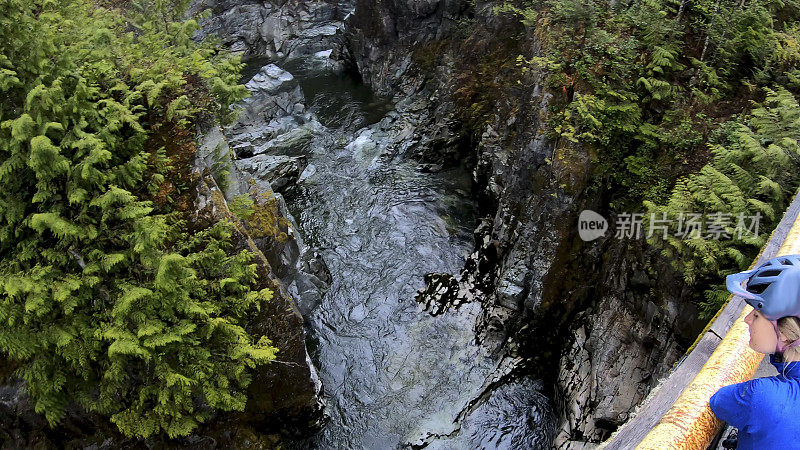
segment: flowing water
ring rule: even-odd
[[[299,448],[393,448],[413,443],[431,434],[445,437],[430,444],[428,448],[537,447],[539,436],[531,430],[546,412],[536,383],[529,380],[499,389],[459,426],[454,419],[480,391],[499,360],[476,343],[473,328],[481,305],[473,302],[434,317],[421,310],[413,296],[424,285],[423,276],[429,272],[458,272],[473,245],[472,231],[477,224],[470,175],[464,168],[455,168],[435,174],[418,172],[415,162],[387,150],[388,134],[378,123],[392,107],[385,100],[373,97],[367,88],[345,77],[330,74],[314,58],[278,63],[297,78],[306,97],[306,104],[318,120],[310,146],[298,151],[307,155],[309,165],[298,184],[286,193],[286,201],[307,244],[320,251],[332,274],[333,282],[320,305],[300,305],[307,313],[308,348],[323,381],[330,420],[322,432],[292,444]]]

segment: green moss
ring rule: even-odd
[[[271,236],[279,242],[285,242],[288,238],[287,232],[291,226],[289,222],[280,212],[277,200],[271,191],[257,195],[256,201],[248,194],[237,196],[229,203],[229,208],[234,215],[245,223],[250,233],[254,238],[258,238]]]

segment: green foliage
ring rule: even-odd
[[[542,55],[531,58],[518,57],[522,70],[547,69],[549,88],[558,94],[551,102],[550,127],[553,138],[560,138],[598,149],[598,167],[594,178],[598,188],[611,192],[615,204],[635,207],[642,199],[661,201],[679,176],[698,171],[710,156],[702,150],[710,132],[726,113],[718,109],[719,102],[740,101],[749,92],[757,95],[752,88],[775,85],[796,86],[798,56],[798,4],[759,0],[748,2],[717,0],[678,3],[667,0],[648,0],[633,3],[613,2],[613,10],[606,3],[593,0],[549,0],[543,3],[508,0],[494,10],[518,15],[523,24],[534,28],[543,49]]]
[[[251,235],[256,238],[267,237],[272,237],[279,242],[283,242],[287,240],[288,236],[287,232],[291,225],[285,217],[280,213],[277,198],[272,195],[272,190],[259,195],[255,201],[249,194],[244,194],[234,197],[230,203],[229,208],[234,215],[245,223]]]
[[[653,238],[690,285],[713,286],[705,292],[705,317],[713,315],[727,296],[718,283],[719,277],[748,266],[798,186],[796,138],[798,134],[795,95],[800,94],[800,2],[767,0],[645,0],[637,2],[582,0],[504,0],[494,12],[515,14],[523,25],[532,28],[543,51],[535,57],[518,57],[521,70],[545,69],[549,88],[555,95],[550,102],[550,138],[570,141],[598,155],[591,189],[605,192],[610,207],[638,211],[642,202],[660,219],[664,213],[675,222],[680,212],[731,214],[735,228],[738,214],[763,214],[760,228],[766,234],[756,237],[739,236],[731,240]],[[752,104],[756,109],[746,114]]]
[[[220,142],[215,148],[212,156],[213,160],[211,169],[212,175],[222,192],[227,192],[230,186],[230,173],[233,163],[233,155],[231,150],[225,146],[223,142]]]
[[[662,248],[662,253],[670,258],[689,284],[693,284],[702,279],[717,280],[730,273],[745,269],[767,241],[768,233],[762,231],[774,228],[800,182],[800,148],[796,139],[800,134],[800,106],[792,94],[782,88],[775,91],[769,90],[766,101],[741,120],[732,120],[720,128],[710,144],[713,160],[700,171],[679,180],[668,202],[661,204],[645,201],[645,205],[654,218],[672,220],[671,228],[666,240],[656,232],[648,241]],[[717,221],[731,239],[718,239],[708,235],[676,237],[678,220],[681,213],[726,214],[731,221],[721,220]],[[705,293],[704,309],[706,318],[713,316],[728,296],[723,286],[714,286]],[[760,215],[758,234],[741,232],[737,227],[750,227],[756,214]]]
[[[228,206],[231,212],[240,220],[245,221],[249,219],[255,212],[254,205],[255,203],[249,194],[243,194],[234,197]]]
[[[609,11],[605,3],[590,0],[549,0],[538,10],[531,6],[519,11],[523,24],[536,25],[538,36],[544,47],[543,55],[530,58],[519,56],[517,62],[524,72],[534,69],[548,71],[548,87],[559,95],[551,101],[549,120],[552,139],[560,138],[599,150],[595,181],[606,189],[623,193],[620,203],[635,201],[639,198],[659,198],[667,191],[663,148],[689,150],[698,138],[696,132],[686,133],[687,115],[679,107],[658,115],[653,112],[682,98],[684,90],[671,78],[686,67],[678,60],[682,32],[671,22],[665,19],[666,14],[655,0],[635,3],[624,11]],[[673,130],[678,125],[685,132],[678,135]]]
[[[137,29],[137,33],[129,33],[124,36],[143,45],[124,48],[124,54],[128,61],[127,71],[131,79],[144,94],[150,106],[164,96],[167,107],[164,113],[167,120],[187,121],[203,111],[212,113],[225,125],[232,123],[238,112],[227,107],[249,94],[243,85],[238,84],[238,74],[243,65],[238,56],[218,53],[218,42],[208,39],[199,45],[191,39],[200,26],[195,19],[180,20],[190,1],[184,0],[141,0],[134,2],[128,17],[130,23]],[[199,84],[204,85],[198,93]]]
[[[231,224],[223,222],[202,228],[186,222],[179,211],[164,211],[150,200],[163,184],[173,161],[163,147],[145,151],[156,129],[168,123],[173,130],[206,118],[230,119],[229,104],[243,97],[245,89],[237,84],[240,62],[207,42],[198,44],[190,40],[198,23],[163,14],[180,10],[188,2],[153,1],[125,17],[84,0],[0,0],[0,159],[0,354],[14,361],[39,413],[43,413],[52,426],[60,421],[71,403],[105,415],[127,436],[144,437],[163,432],[171,437],[188,434],[217,410],[243,410],[252,368],[273,360],[277,350],[266,337],[253,338],[245,332],[249,317],[273,294],[259,283],[250,252],[233,250]]]

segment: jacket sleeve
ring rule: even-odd
[[[718,418],[739,429],[743,428],[750,422],[753,417],[752,412],[757,403],[759,384],[759,380],[755,379],[744,382],[730,385],[722,387],[711,397],[710,402],[711,409]]]

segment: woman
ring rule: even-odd
[[[738,449],[800,449],[800,361],[800,286],[800,255],[788,255],[771,259],[755,269],[727,276],[727,288],[730,292],[743,298],[754,309],[744,318],[750,329],[749,347],[756,351],[770,355],[770,361],[779,374],[771,377],[758,378],[720,388],[710,399],[711,409],[717,417],[738,429]]]

